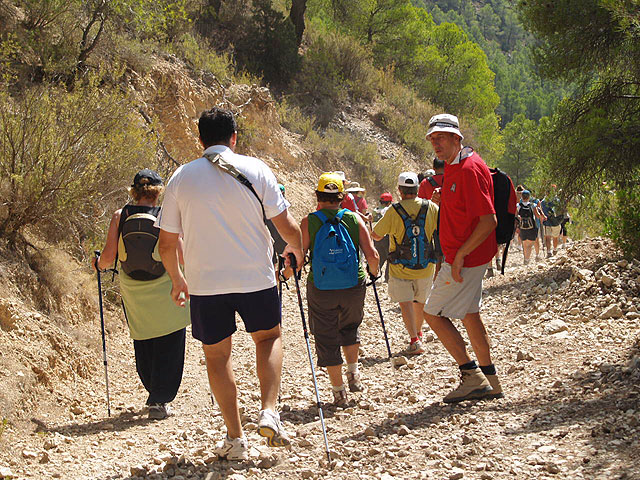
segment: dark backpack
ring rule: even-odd
[[[392,206],[401,218],[405,227],[405,232],[401,243],[396,243],[396,248],[394,252],[390,252],[388,258],[390,263],[403,265],[405,268],[416,270],[427,268],[428,264],[437,262],[436,249],[434,242],[434,236],[430,239],[427,238],[425,229],[426,217],[429,206],[429,200],[422,200],[422,205],[415,219],[412,219],[400,203],[394,203]]]
[[[520,218],[520,229],[525,230],[530,230],[534,228],[536,224],[533,211],[535,207],[531,202],[527,205],[520,201],[519,206],[518,214]]]
[[[159,206],[154,207],[134,205],[126,205],[122,210],[118,230],[118,256],[122,270],[129,276],[136,280],[146,281],[158,278],[166,272],[157,251],[157,243],[160,229],[154,226],[161,209]]]
[[[358,285],[359,255],[346,227],[341,220],[347,209],[340,209],[332,219],[328,219],[324,212],[318,211],[311,213],[323,222],[315,237],[311,261],[314,285],[321,290],[335,290],[351,288]]]
[[[498,223],[495,231],[497,244],[505,244],[505,247],[502,260],[501,272],[503,275],[510,242],[513,237],[515,229],[516,207],[517,204],[515,190],[512,182],[509,176],[497,168],[491,168],[490,170],[493,182],[494,192],[494,206]]]

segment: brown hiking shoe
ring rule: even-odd
[[[485,396],[485,398],[495,399],[499,398],[503,398],[504,396],[500,382],[497,375],[485,375],[485,376],[492,388],[492,391]]]
[[[347,372],[346,375],[348,383],[349,389],[352,392],[360,392],[364,389],[362,384],[360,380],[361,378],[359,372]]]
[[[483,398],[493,390],[487,379],[478,367],[474,369],[470,370],[460,370],[461,380],[457,388],[444,397],[443,401],[446,403],[454,403],[466,400]]]
[[[339,407],[347,407],[348,405],[347,393],[345,387],[344,389],[344,385],[340,390],[332,390],[334,399],[333,405]]]

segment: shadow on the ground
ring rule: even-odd
[[[371,367],[376,365],[383,364],[390,361],[390,359],[386,356],[374,356],[376,357],[368,356],[364,356],[366,357],[361,357],[359,360],[363,367]]]
[[[637,465],[638,449],[640,442],[640,423],[637,418],[640,407],[640,366],[627,368],[628,361],[635,356],[640,356],[640,339],[637,339],[627,356],[620,363],[606,367],[603,372],[596,370],[579,375],[568,375],[562,380],[562,387],[550,389],[546,395],[533,395],[515,402],[508,400],[468,401],[455,405],[449,405],[439,402],[430,404],[416,412],[396,415],[394,419],[388,419],[370,426],[377,437],[382,438],[396,433],[400,425],[407,425],[416,434],[441,422],[448,422],[453,413],[464,415],[467,407],[474,403],[473,414],[479,410],[494,412],[497,420],[502,413],[517,414],[522,423],[521,427],[505,429],[504,435],[516,437],[524,434],[554,431],[555,436],[562,437],[568,434],[572,426],[580,424],[591,428],[590,444],[599,454],[585,465],[586,478],[595,478],[605,474],[609,478],[640,478],[640,470]],[[363,441],[367,438],[362,431],[342,438],[341,442],[352,440]]]
[[[33,418],[31,420],[36,426],[36,432],[44,432],[51,433],[56,432],[68,436],[81,436],[94,434],[103,431],[123,431],[135,426],[146,424],[155,421],[149,419],[145,416],[141,416],[141,412],[123,412],[121,414],[99,420],[82,423],[71,423],[63,425],[53,426],[49,426],[43,421]]]

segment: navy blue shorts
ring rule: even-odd
[[[270,330],[280,323],[281,315],[277,287],[273,287],[268,289],[255,292],[199,296],[190,295],[190,309],[193,337],[206,345],[215,344],[232,335],[236,330],[235,312],[239,314],[244,323],[246,331],[250,333],[262,330]]]

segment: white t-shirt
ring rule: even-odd
[[[214,295],[230,293],[248,293],[275,287],[275,275],[272,261],[273,249],[271,237],[268,230],[264,224],[260,204],[251,191],[230,175],[204,158],[200,158],[178,168],[167,184],[161,214],[156,225],[167,232],[184,234],[185,275],[191,295]],[[206,149],[205,153],[221,153],[225,161],[232,164],[247,177],[262,200],[267,218],[273,218],[288,208],[289,204],[283,196],[274,175],[267,165],[255,158],[235,154],[229,147],[216,145]]]

